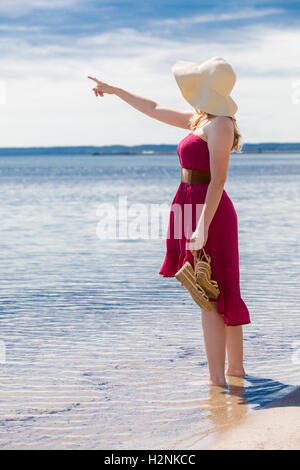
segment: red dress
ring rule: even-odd
[[[211,258],[212,279],[218,282],[220,293],[218,299],[209,299],[217,303],[218,311],[223,316],[225,324],[230,326],[248,324],[250,320],[248,308],[241,297],[239,273],[238,230],[238,218],[233,203],[224,189],[219,204],[209,227],[208,238],[204,248]],[[184,204],[191,209],[190,216],[191,226],[192,233],[196,228],[199,217],[199,212],[196,213],[196,205],[204,204],[208,183],[189,185],[181,182],[172,202],[166,242],[166,253],[164,261],[159,272],[163,277],[174,277],[176,272],[188,261],[194,267],[193,253],[186,246],[189,239],[185,237],[184,220],[187,219]],[[210,172],[209,153],[207,142],[191,132],[179,144],[177,150],[181,166],[188,169],[195,169]],[[178,213],[181,207],[183,216],[180,218],[176,216],[175,207]]]

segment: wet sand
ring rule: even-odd
[[[274,401],[267,405],[264,409],[255,411],[235,425],[224,431],[217,434],[212,441],[203,448],[206,450],[300,450],[300,387],[284,397]]]

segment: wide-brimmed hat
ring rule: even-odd
[[[230,95],[236,81],[236,75],[231,65],[226,60],[221,57],[214,57],[209,60],[200,64],[193,62],[182,60],[178,60],[172,67],[172,71],[178,85],[183,96],[194,108],[198,108],[202,111],[215,115],[232,116],[233,118],[238,108],[237,105]]]

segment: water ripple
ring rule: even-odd
[[[0,416],[0,448],[78,449],[187,448],[201,444],[205,438],[217,430],[224,428],[256,407],[260,407],[299,383],[299,364],[295,355],[299,346],[299,224],[298,218],[299,194],[299,158],[295,155],[234,156],[226,189],[235,205],[239,217],[240,271],[242,295],[250,311],[252,324],[245,327],[245,350],[247,374],[245,382],[233,381],[225,392],[210,390],[207,384],[207,366],[203,342],[199,309],[174,279],[165,279],[157,274],[165,253],[165,239],[151,240],[99,240],[96,235],[97,208],[100,203],[115,201],[118,194],[126,194],[129,202],[170,203],[178,185],[179,172],[177,156],[149,157],[82,157],[0,158],[2,236],[0,241],[1,291],[1,340],[6,346],[6,363],[1,365]]]

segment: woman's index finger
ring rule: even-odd
[[[93,77],[89,76],[88,77],[88,78],[96,82],[97,83],[99,83],[99,80]]]

